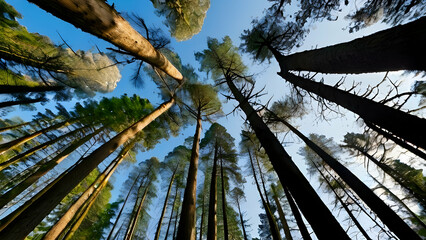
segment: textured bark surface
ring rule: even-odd
[[[426,20],[426,16],[407,24],[394,27],[373,34],[365,37],[356,39],[352,41],[318,49],[311,50],[280,57],[280,63],[282,70],[289,70],[306,71],[328,73],[361,73],[391,71],[404,70],[426,70],[426,61],[422,60],[426,54]]]
[[[76,186],[95,168],[107,157],[128,140],[132,138],[146,126],[171,107],[174,103],[174,99],[172,99],[162,104],[151,113],[140,120],[111,139],[93,152],[88,156],[82,159],[81,162],[68,172],[53,186],[34,202],[17,217],[6,226],[0,233],[0,239],[23,239],[41,222],[44,217],[48,215],[51,210]]]
[[[102,0],[28,0],[43,9],[61,19],[72,24],[76,27],[105,40],[128,52],[134,56],[160,69],[175,79],[180,81],[184,78],[181,73],[158,51],[141,35],[112,7]]]

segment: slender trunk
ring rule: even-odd
[[[311,225],[315,232],[318,238],[331,239],[349,239],[347,234],[340,225],[327,207],[322,201],[307,180],[294,163],[279,141],[263,121],[246,99],[237,88],[234,84],[231,79],[227,78],[226,80],[231,91],[238,102],[240,107],[245,113],[249,122],[261,144],[265,150],[282,184],[286,183],[304,215]]]
[[[245,229],[245,225],[242,213],[241,214],[240,204],[237,198],[237,205],[239,213],[240,220],[242,228],[244,239],[244,240],[248,240],[247,234]]]
[[[335,195],[337,200],[338,200],[341,205],[345,210],[349,216],[350,218],[360,231],[365,238],[366,239],[368,240],[372,240],[369,236],[365,230],[361,225],[357,219],[353,214],[352,212],[348,207],[346,203],[342,200],[341,196],[337,193],[335,189],[331,184],[329,180],[320,169],[318,165],[314,162],[313,163],[315,167],[322,177],[326,183],[330,190],[332,190]]]
[[[223,217],[224,233],[224,239],[227,240],[229,239],[229,234],[228,225],[227,214],[226,210],[227,206],[226,201],[225,182],[223,168],[223,159],[221,157],[220,164],[221,162],[220,170],[221,178],[222,202],[222,213]]]
[[[259,170],[259,174],[261,181],[263,190],[265,195],[264,195],[266,202],[269,207],[271,206],[268,195],[267,189],[266,189],[264,177],[262,171],[259,160],[255,154],[254,157],[256,160],[257,166]]]
[[[200,110],[198,110],[197,122],[196,129],[193,142],[189,168],[188,172],[187,183],[185,189],[178,229],[176,239],[195,240],[196,205],[196,188],[197,176],[199,153],[199,143],[201,131],[201,126],[202,122]]]
[[[205,211],[205,206],[204,201],[205,203],[204,195],[202,198],[202,210],[200,222],[199,240],[202,240],[203,232],[204,217]]]
[[[68,120],[58,123],[46,128],[40,130],[28,135],[22,137],[0,145],[0,154],[2,154],[8,150],[19,146],[43,134],[50,131],[64,127],[76,121],[75,119],[73,120]]]
[[[17,155],[4,162],[0,163],[0,171],[1,171],[7,167],[18,162],[24,158],[25,158],[35,153],[36,151],[44,149],[62,140],[74,135],[75,134],[88,128],[90,126],[85,126],[67,133],[67,134],[62,135],[52,140],[46,142],[37,146],[32,148],[25,152]]]
[[[118,214],[114,223],[107,238],[105,239],[109,240],[111,239],[114,229],[115,228],[122,213],[124,209],[129,197],[130,197],[132,190],[140,176],[141,172],[136,176],[136,177],[132,184],[128,193]],[[120,228],[121,230],[121,227]]]
[[[292,70],[331,73],[356,73],[354,74],[374,72],[405,70],[426,70],[426,66],[425,61],[418,61],[426,55],[426,48],[424,44],[426,41],[426,16],[407,24],[394,27],[348,42],[322,48],[293,54],[280,58],[280,64],[283,70]]]
[[[27,99],[23,100],[9,101],[0,102],[0,109],[2,108],[14,106],[19,105],[23,105],[35,103],[41,102],[45,100],[45,98],[38,98],[34,99]]]
[[[179,209],[181,209],[181,207],[178,207],[178,208],[175,215],[175,219],[173,233],[173,238],[171,239],[175,240],[176,238],[176,236],[178,229],[177,230],[178,226],[177,225],[179,213]]]
[[[262,202],[262,204],[265,210],[270,228],[271,234],[273,240],[280,240],[281,238],[278,227],[275,221],[268,204],[266,202],[261,190],[260,185],[258,181],[254,166],[254,165],[250,150],[248,148],[250,163],[253,173],[253,175],[258,192]]]
[[[426,153],[423,151],[411,145],[403,140],[392,134],[368,122],[365,122],[367,126],[381,135],[391,140],[400,146],[408,150],[414,154],[426,160]]]
[[[0,133],[10,130],[24,126],[28,125],[32,122],[27,122],[19,124],[15,125],[2,127],[0,129]]]
[[[155,235],[154,240],[158,240],[160,236],[160,232],[163,219],[166,211],[168,199],[171,191],[176,173],[178,167],[176,167],[171,177],[167,192],[164,202],[162,211],[160,217],[157,227],[157,229]]]
[[[285,232],[285,239],[288,240],[293,240],[292,236],[291,235],[289,227],[286,218],[285,220],[285,215],[280,202],[278,198],[276,190],[274,186],[274,185],[271,184],[271,189],[273,194],[273,198],[277,207],[277,209],[279,214],[280,220],[283,226],[284,234]]]
[[[115,9],[102,0],[63,0],[59,1],[41,0],[28,0],[43,9],[63,20],[70,23],[86,32],[92,34],[109,42],[126,51],[130,54],[160,69],[175,79],[181,81],[183,78],[182,74],[158,51],[141,35],[134,29],[131,26]]]
[[[26,235],[30,233],[55,206],[80,182],[100,163],[120,146],[128,140],[133,138],[138,133],[146,126],[171,107],[174,102],[174,98],[162,104],[151,113],[140,120],[111,139],[93,152],[88,156],[82,159],[80,163],[59,180],[56,184],[35,201],[17,217],[5,228],[0,233],[0,239],[24,239]]]
[[[49,86],[45,85],[35,86],[22,86],[4,85],[0,85],[0,94],[22,93],[35,92],[41,92],[60,91],[66,88],[63,86],[55,85],[57,86]]]
[[[82,209],[82,205],[86,205],[86,202],[91,202],[90,199],[103,189],[107,184],[109,179],[119,165],[133,146],[133,142],[124,147],[119,154],[110,164],[97,178],[93,183],[78,199],[66,212],[61,218],[46,234],[43,238],[45,240],[52,240],[57,239],[59,235],[63,232],[66,227],[76,215],[76,213]]]
[[[370,122],[411,143],[426,150],[426,131],[424,127],[426,124],[426,119],[415,116],[373,101],[327,85],[297,76],[288,72],[278,73],[286,80],[294,85],[319,96],[327,100],[335,103],[359,115],[365,122]],[[392,122],[388,120],[392,118]]]
[[[170,216],[167,229],[165,237],[165,240],[167,240],[169,234],[169,230],[171,225],[172,220],[175,206],[178,195],[178,189],[179,189],[177,184],[176,183],[176,187],[175,196],[173,202]]]
[[[411,229],[391,208],[387,205],[367,186],[359,179],[354,174],[338,161],[323,150],[317,145],[305,136],[295,128],[283,119],[281,117],[280,121],[299,137],[328,165],[340,176],[342,180],[346,182],[365,203],[375,212],[382,222],[386,224],[390,230],[394,232],[399,237],[403,239],[406,237],[410,237],[410,239],[420,239],[416,232]]]
[[[100,133],[104,128],[102,127],[92,133],[77,141],[73,143],[63,151],[47,162],[43,162],[35,165],[35,168],[40,167],[36,171],[24,179],[24,180],[1,196],[0,201],[0,208],[4,207],[8,203],[42,177],[46,174],[52,169],[65,159],[75,150],[88,141],[93,137]]]
[[[217,238],[217,167],[218,153],[218,149],[217,142],[216,142],[214,147],[214,151],[213,166],[211,175],[210,192],[209,202],[208,223],[207,240],[216,240]]]

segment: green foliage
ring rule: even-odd
[[[398,173],[400,177],[402,182],[403,182],[409,186],[411,185],[415,185],[419,187],[424,192],[426,192],[426,178],[423,174],[423,170],[421,169],[416,169],[404,163],[397,159],[398,160],[393,160],[391,163],[391,167]]]
[[[191,113],[194,118],[198,118],[198,113],[205,117],[213,117],[221,114],[221,103],[217,95],[217,93],[214,87],[210,85],[206,84],[194,83],[196,84],[186,83],[184,87],[183,91],[181,91],[179,97],[183,100],[187,110]]]

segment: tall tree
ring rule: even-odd
[[[234,202],[237,206],[241,226],[244,238],[244,240],[248,240],[248,235],[246,231],[246,220],[244,220],[243,215],[243,214],[241,211],[241,204],[240,206],[241,201],[245,200],[245,197],[244,192],[241,188],[235,187],[231,192],[231,197],[234,201]]]

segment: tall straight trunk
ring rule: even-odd
[[[45,98],[37,98],[33,99],[28,99],[12,101],[8,101],[0,102],[0,109],[2,108],[14,106],[19,105],[23,105],[35,103],[41,102],[45,100]]]
[[[60,91],[66,88],[63,86],[56,85],[56,86],[41,85],[37,86],[22,86],[4,85],[0,85],[0,94],[22,93],[35,92],[41,92]]]
[[[90,202],[89,199],[104,188],[108,182],[109,179],[119,165],[133,146],[133,142],[124,147],[118,155],[110,164],[97,178],[81,196],[74,203],[65,213],[46,234],[42,239],[48,240],[52,240],[57,239],[59,235],[63,232],[66,227],[72,220],[76,215],[76,213],[82,209],[82,206],[86,204],[86,202]]]
[[[178,207],[178,208],[175,215],[175,219],[173,233],[173,238],[171,239],[175,240],[176,239],[176,235],[178,230],[178,226],[177,225],[179,213],[179,208],[181,211],[181,207]]]
[[[283,70],[289,70],[306,71],[328,73],[353,73],[357,74],[361,73],[391,71],[404,70],[426,70],[426,62],[421,60],[426,54],[426,47],[424,44],[426,41],[426,17],[421,18],[408,24],[398,26],[372,34],[368,36],[356,39],[352,41],[318,49],[306,51],[279,58],[280,64]]]
[[[322,177],[326,183],[328,187],[334,194],[336,198],[345,210],[352,221],[357,227],[364,237],[368,240],[372,240],[369,236],[365,230],[361,225],[357,219],[353,214],[351,210],[349,209],[347,205],[343,200],[341,196],[337,193],[335,189],[332,185],[329,180],[324,174],[319,167],[315,162],[312,162],[315,167]]]
[[[391,208],[387,205],[367,186],[359,179],[354,174],[338,161],[305,136],[295,128],[282,118],[279,119],[284,124],[301,139],[328,165],[340,176],[342,180],[346,182],[350,188],[352,188],[359,197],[375,212],[382,222],[386,224],[390,230],[394,232],[399,237],[403,239],[406,237],[410,237],[410,239],[420,239],[416,232],[411,229]]]
[[[214,148],[213,168],[212,169],[211,177],[209,202],[208,221],[207,240],[216,240],[217,238],[217,170],[218,152],[218,148],[217,143],[216,141]]]
[[[283,228],[285,235],[285,239],[288,240],[293,240],[286,218],[280,202],[278,198],[276,190],[274,186],[274,185],[271,184],[271,188],[273,196],[273,198],[277,207],[278,215],[279,213],[280,220],[283,226]]]
[[[426,160],[426,153],[423,151],[411,145],[405,141],[390,133],[368,122],[365,122],[367,126],[381,135],[391,140],[400,146],[408,150],[414,154]]]
[[[7,167],[18,162],[24,158],[25,158],[33,154],[37,151],[42,150],[64,139],[74,135],[75,134],[88,128],[90,126],[86,126],[79,128],[69,132],[54,139],[46,142],[30,149],[23,153],[21,153],[13,157],[8,160],[1,163],[0,164],[0,171],[1,171]]]
[[[0,239],[24,239],[26,235],[28,235],[57,204],[95,168],[108,156],[128,140],[133,138],[146,126],[171,107],[175,103],[173,98],[162,104],[152,112],[108,141],[89,155],[81,160],[79,164],[77,165],[64,176],[53,186],[34,202],[17,217],[5,228],[0,233]]]
[[[76,121],[75,119],[71,120],[67,120],[50,126],[46,128],[40,130],[28,135],[22,137],[0,145],[0,154],[2,154],[8,150],[19,146],[43,134],[50,131],[64,127]]]
[[[298,227],[303,239],[306,240],[310,240],[312,239],[308,230],[304,222],[297,205],[296,204],[291,194],[288,190],[287,186],[282,183],[281,183],[283,187],[286,198],[289,204],[294,217],[298,226]]]
[[[269,207],[271,206],[268,195],[268,192],[265,185],[265,182],[262,170],[260,164],[259,160],[256,156],[255,154],[254,157],[256,160],[257,166],[259,170],[259,174],[261,181],[263,190],[265,195],[264,195],[266,202]]]
[[[236,200],[237,204],[240,220],[242,228],[244,239],[244,240],[248,240],[247,234],[245,229],[245,225],[243,217],[238,199]]]
[[[132,190],[140,176],[141,172],[136,176],[136,177],[132,184],[126,197],[123,202],[123,204],[118,214],[117,215],[116,220],[115,220],[113,225],[106,239],[109,240],[111,239],[112,235],[122,213],[129,198],[131,194]],[[121,227],[120,228],[121,230]]]
[[[165,236],[165,240],[167,240],[169,233],[170,228],[173,216],[175,206],[177,198],[178,198],[178,185],[176,182],[176,187],[175,196],[173,202],[170,216],[169,220],[168,225]]]
[[[34,165],[39,168],[33,173],[24,179],[24,180],[1,196],[0,201],[0,208],[4,207],[8,203],[42,177],[46,174],[52,169],[65,159],[75,150],[88,141],[93,137],[100,133],[104,128],[102,127],[92,133],[77,141],[73,143],[63,151],[47,162],[43,162],[39,164]]]
[[[250,161],[250,165],[252,169],[253,175],[258,192],[262,202],[262,204],[265,210],[270,228],[271,235],[273,240],[280,240],[281,238],[278,227],[271,212],[269,205],[266,202],[261,190],[260,185],[258,181],[253,161],[250,150],[248,148],[249,157]]]
[[[197,175],[199,155],[199,143],[201,131],[202,124],[201,113],[199,109],[197,115],[197,120],[196,131],[194,137],[191,154],[186,186],[185,189],[178,229],[176,238],[179,239],[191,240],[195,240],[195,236],[196,208],[196,189]]]
[[[32,122],[25,122],[23,123],[10,126],[1,127],[0,129],[0,133],[10,130],[24,126],[28,125]]]
[[[178,167],[178,165],[173,172],[171,177],[167,192],[164,202],[162,210],[159,221],[157,225],[157,229],[155,235],[154,240],[158,240],[160,236],[161,227],[164,216],[166,211],[168,199],[173,185],[174,180]]]
[[[226,199],[225,182],[223,168],[223,161],[222,157],[220,161],[221,165],[220,167],[221,181],[222,199],[222,213],[223,217],[224,233],[224,239],[226,240],[230,239],[229,238],[228,222],[226,209],[227,208]]]
[[[424,127],[426,124],[426,119],[415,116],[373,101],[372,100],[355,95],[337,88],[297,76],[288,72],[278,73],[286,80],[294,85],[319,96],[327,100],[335,103],[359,115],[365,122],[370,122],[411,143],[426,150],[426,131]],[[392,118],[392,122],[388,120]]]
[[[132,55],[160,69],[176,80],[181,81],[183,78],[182,74],[158,51],[141,35],[112,7],[102,0],[60,0],[56,1],[44,0],[28,0],[43,9],[61,19],[72,24],[76,27],[82,30],[105,40],[128,52]]]
[[[200,227],[199,236],[199,240],[202,240],[203,232],[204,217],[205,211],[205,206],[204,201],[205,203],[204,195],[202,198],[202,208],[201,206],[202,211],[200,219]]]
[[[248,101],[237,88],[230,78],[226,78],[227,83],[231,91],[238,102],[240,107],[244,112],[262,146],[265,150],[282,184],[286,184],[293,196],[299,207],[319,238],[330,239],[334,238],[345,239],[349,239],[349,237],[327,207],[322,201],[307,180],[294,163],[279,141],[249,103]]]

